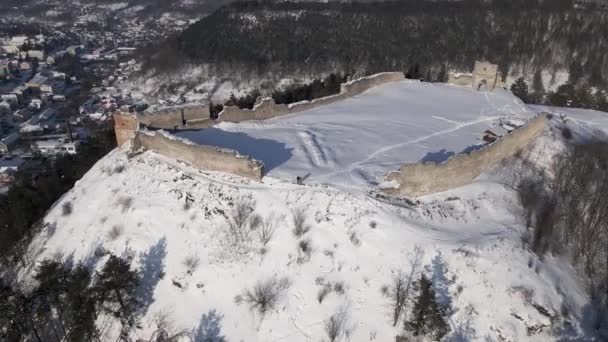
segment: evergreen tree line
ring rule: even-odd
[[[413,299],[413,304],[409,315],[404,322],[404,329],[407,333],[416,337],[426,337],[438,342],[451,330],[446,320],[448,315],[449,308],[438,302],[433,283],[425,274],[421,274],[419,278],[414,283],[414,290],[417,294]],[[409,341],[408,336],[396,336],[396,342],[402,342]]]
[[[513,94],[517,96],[526,103],[537,104],[542,104],[565,107],[576,107],[608,111],[608,92],[604,89],[596,89],[592,91],[588,84],[584,83],[578,85],[571,80],[567,83],[560,86],[554,91],[550,92],[545,92],[543,88],[536,86],[531,89],[522,77],[514,82],[510,88]]]
[[[302,85],[292,85],[283,90],[278,90],[273,92],[272,95],[273,100],[278,104],[288,104],[303,101],[309,101],[314,99],[328,96],[339,93],[341,88],[341,84],[347,82],[347,76],[338,74],[331,73],[330,75],[321,80],[317,79],[308,84]]]
[[[147,47],[142,54],[144,60],[143,73],[147,75],[169,74],[188,64],[208,66],[209,76],[242,80],[261,79],[278,79],[295,76],[316,78],[334,72],[358,76],[384,71],[399,71],[428,80],[442,80],[448,70],[470,71],[475,60],[488,60],[498,64],[503,76],[511,70],[524,69],[528,72],[565,70],[577,75],[591,86],[607,86],[608,62],[604,53],[608,48],[608,12],[587,8],[575,9],[570,1],[506,1],[498,0],[428,1],[407,0],[395,2],[368,3],[248,2],[229,5],[200,20],[181,33],[158,45]]]
[[[29,242],[34,235],[48,209],[66,192],[102,157],[116,146],[114,132],[110,127],[99,131],[91,137],[89,141],[82,144],[78,154],[74,155],[60,155],[53,159],[42,160],[42,165],[34,170],[19,171],[5,196],[0,194],[0,270],[10,268],[18,261],[25,267],[28,262],[26,252]]]
[[[138,285],[140,277],[136,271],[131,270],[129,262],[111,254],[102,270],[94,274],[84,263],[73,266],[52,260],[45,260],[40,264],[34,277],[34,286],[24,289],[19,284],[0,277],[0,341],[34,341],[39,342],[54,341],[58,342],[103,341],[101,333],[96,326],[96,320],[103,314],[121,321],[121,336],[128,337],[128,332],[135,324],[136,315],[141,306],[136,297],[135,291]]]
[[[274,90],[271,95],[276,104],[289,104],[302,101],[307,101],[339,93],[341,88],[341,84],[347,81],[348,76],[332,73],[323,79],[316,79],[309,83],[301,85],[293,84],[282,90]],[[242,109],[253,109],[258,97],[262,94],[260,90],[256,89],[243,96],[237,98],[233,93],[230,98],[223,104],[227,106],[236,106]],[[209,107],[212,118],[217,118],[219,113],[223,110],[223,105],[219,104],[210,103]]]

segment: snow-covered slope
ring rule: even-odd
[[[497,126],[501,120],[530,117],[535,113],[505,90],[493,92],[478,92],[468,87],[406,80],[375,87],[358,96],[311,110],[270,120],[239,123],[222,123],[210,129],[182,132],[178,135],[200,143],[229,147],[264,162],[266,170],[271,177],[290,179],[310,173],[307,182],[331,184],[345,188],[367,187],[377,185],[389,171],[396,170],[402,163],[421,160],[440,162],[455,154],[474,149],[484,143],[481,139],[485,130],[490,129],[501,135],[505,130]]]
[[[392,323],[391,301],[382,291],[397,271],[409,272],[418,256],[416,271],[430,274],[440,301],[451,305],[449,341],[529,341],[580,340],[585,338],[586,295],[580,281],[564,261],[548,257],[542,262],[522,244],[521,210],[508,181],[519,168],[516,161],[499,166],[470,185],[421,198],[413,207],[396,200],[379,200],[368,192],[341,187],[354,179],[345,179],[336,186],[318,184],[298,185],[271,175],[260,183],[225,174],[203,172],[150,152],[130,156],[125,149],[117,149],[97,163],[55,206],[45,218],[46,225],[30,247],[37,260],[52,258],[85,262],[91,267],[101,268],[109,252],[133,259],[133,266],[140,270],[150,306],[133,336],[149,337],[160,317],[167,317],[175,331],[194,329],[199,342],[213,334],[226,337],[230,341],[325,341],[324,321],[337,312],[347,312],[347,341],[392,341],[402,330],[402,318],[395,328]],[[429,84],[437,93],[436,100],[409,98],[408,110],[407,123],[368,119],[347,104],[360,104],[373,94],[397,101],[402,95],[383,88],[335,106],[359,117],[354,123],[366,123],[368,129],[308,121],[315,132],[325,131],[326,144],[338,141],[329,139],[350,132],[360,133],[349,146],[336,147],[340,160],[335,170],[378,156],[382,128],[387,130],[386,146],[421,138],[440,130],[455,140],[422,139],[400,150],[410,161],[443,147],[456,151],[469,145],[473,130],[459,131],[478,118],[481,126],[474,129],[476,133],[500,114],[528,116],[532,111],[505,93],[466,95],[481,100],[468,104],[449,99],[467,90]],[[234,248],[228,232],[228,215],[238,200],[245,198],[255,202],[255,211],[263,217],[273,216],[280,221],[272,241],[264,248],[255,235],[239,248]],[[274,309],[262,316],[235,298],[260,281],[273,277],[289,279],[290,285]],[[244,123],[248,135],[257,132],[292,141],[309,118],[295,116],[266,123]],[[529,153],[538,164],[551,158],[551,152],[562,147],[555,132],[549,130]],[[298,238],[293,234],[292,211],[304,208],[310,231]],[[293,168],[323,169],[300,157]],[[201,261],[191,274],[184,261],[193,256]],[[115,340],[116,326],[104,326],[106,340]],[[317,294],[330,283],[332,290],[320,303]],[[568,319],[573,330],[560,331],[556,328]],[[301,241],[307,241],[311,256],[300,250]],[[340,115],[319,109],[319,114],[339,119]],[[385,115],[380,108],[369,109],[373,117]],[[237,126],[223,124],[221,130],[237,131]],[[73,211],[67,215],[62,209],[65,203],[70,203]],[[397,116],[400,106],[384,108]],[[165,277],[156,278],[160,268]]]

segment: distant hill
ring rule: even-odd
[[[603,87],[608,83],[608,60],[605,56],[608,46],[608,13],[591,5],[581,6],[567,0],[547,1],[484,1],[474,0],[433,2],[429,1],[405,0],[406,1],[377,3],[241,2],[233,3],[203,18],[176,36],[145,51],[144,73],[148,76],[168,75],[185,66],[208,66],[207,77],[219,76],[244,80],[289,77],[294,75],[314,77],[333,71],[361,74],[390,70],[402,70],[413,76],[435,80],[444,79],[447,69],[469,70],[475,60],[489,60],[498,64],[503,74],[524,72],[531,75],[540,71],[567,71],[571,80]]]

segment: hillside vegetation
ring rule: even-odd
[[[569,70],[570,81],[603,87],[607,85],[608,61],[604,52],[608,47],[608,12],[589,7],[577,8],[569,1],[491,1],[425,2],[408,0],[396,2],[371,3],[350,3],[240,2],[229,5],[200,20],[178,35],[146,51],[143,72],[148,76],[176,73],[183,68],[205,65],[207,76],[227,78],[246,81],[257,78],[300,76],[315,77],[333,72],[360,75],[389,70],[401,70],[413,77],[431,80],[444,80],[449,69],[469,70],[475,60],[486,59],[498,64],[503,74],[524,72],[529,75],[542,71]]]

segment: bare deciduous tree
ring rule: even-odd
[[[576,145],[555,157],[550,172],[551,178],[540,180],[537,186],[531,187],[522,185],[520,192],[520,201],[528,218],[526,222],[533,227],[532,249],[541,256],[548,251],[565,253],[572,256],[572,262],[590,281],[592,295],[606,292],[608,280],[608,218],[608,143],[595,143]]]
[[[410,269],[409,274],[402,270],[394,272],[391,286],[386,292],[392,301],[393,313],[393,326],[396,326],[400,317],[405,311],[412,289],[414,280],[417,276],[418,271],[421,265],[423,254],[423,250],[416,245],[413,258],[410,262]]]

